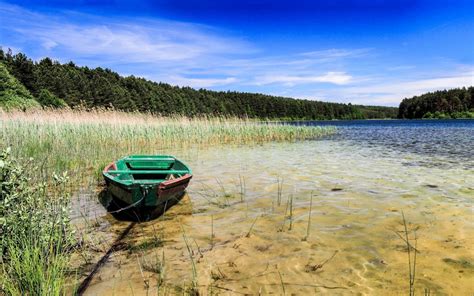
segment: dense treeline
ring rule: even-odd
[[[7,109],[24,109],[32,107],[39,107],[40,105],[33,97],[30,93],[15,77],[10,74],[4,65],[0,63],[0,107],[3,107]]]
[[[304,100],[273,96],[255,93],[247,93],[231,91],[222,92],[174,86],[164,83],[158,83],[132,76],[124,77],[108,69],[80,67],[71,62],[64,64],[45,58],[38,62],[34,62],[22,53],[13,55],[10,51],[6,52],[0,49],[0,62],[4,63],[10,73],[24,85],[35,98],[43,105],[59,107],[66,104],[71,107],[82,105],[86,107],[107,107],[112,106],[117,109],[128,111],[139,111],[163,114],[178,114],[192,116],[204,114],[242,116],[265,118],[310,119],[356,119],[379,118],[395,118],[397,114],[397,109],[389,107],[365,106]]]
[[[474,87],[462,88],[432,92],[411,98],[403,100],[400,104],[398,118],[406,118],[410,119],[419,118],[474,118]]]

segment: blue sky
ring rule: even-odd
[[[73,61],[82,66],[111,68],[123,75],[134,75],[178,85],[219,90],[234,90],[346,103],[397,106],[401,99],[434,90],[474,85],[474,1],[384,1],[380,0],[284,1],[272,0],[202,1],[140,1],[108,0],[34,1],[0,1],[0,45],[16,52],[23,52],[34,59],[40,59],[47,56],[63,62]]]

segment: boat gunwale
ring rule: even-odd
[[[160,155],[157,157],[153,157],[153,155],[134,155],[129,155],[116,160],[112,162],[105,167],[102,172],[103,176],[108,180],[115,183],[129,188],[136,186],[150,185],[161,186],[161,184],[165,183],[163,186],[169,187],[171,185],[182,181],[189,178],[192,178],[192,171],[187,164],[173,156],[169,155]],[[143,174],[152,172],[154,170],[119,170],[116,175],[112,175],[117,169],[116,162],[121,160],[136,159],[140,160],[144,159],[161,160],[173,160],[182,164],[186,169],[184,170],[163,170],[163,173],[175,171],[180,173],[175,174],[183,175],[175,179],[169,180],[158,181],[150,182],[137,182],[137,180],[122,180],[115,178],[123,173],[124,174],[132,174],[134,173]]]

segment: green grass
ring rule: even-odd
[[[98,179],[104,166],[114,160],[127,154],[166,153],[173,150],[222,144],[251,144],[272,141],[293,141],[317,138],[334,132],[333,128],[293,126],[279,123],[236,118],[214,117],[189,118],[183,117],[157,117],[150,114],[129,113],[107,110],[35,110],[25,111],[0,111],[0,149],[12,148],[10,153],[4,152],[0,161],[2,193],[0,200],[1,245],[2,255],[0,281],[0,294],[13,295],[60,295],[65,293],[66,274],[72,238],[68,213],[70,196],[75,187],[65,187],[66,178],[76,186],[93,177]],[[241,201],[245,198],[245,180],[242,175],[239,180]],[[196,269],[191,255],[193,270],[192,292],[197,290]],[[68,175],[51,177],[53,173],[67,171]],[[183,238],[190,249],[189,243],[183,231]],[[9,187],[8,193],[3,189]]]
[[[69,222],[69,203],[70,199],[65,190],[66,176],[56,176],[52,179],[41,182],[34,182],[30,176],[36,171],[31,162],[23,164],[11,157],[8,149],[0,153],[0,231],[1,235],[0,246],[2,253],[0,260],[0,295],[62,295],[66,277],[66,269],[68,262],[70,248],[72,247],[72,232]]]
[[[27,112],[0,112],[0,142],[3,146],[12,147],[15,154],[24,157],[34,157],[37,163],[42,164],[46,174],[52,171],[68,171],[72,177],[78,174],[100,175],[101,169],[108,163],[127,154],[167,152],[172,149],[199,145],[204,146],[219,144],[242,144],[261,143],[271,141],[293,141],[317,138],[334,132],[333,128],[295,126],[236,118],[214,117],[191,118],[181,117],[158,117],[147,114],[130,113],[102,110],[85,111],[63,110],[35,110]]]

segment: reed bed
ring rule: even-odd
[[[248,144],[275,141],[293,141],[317,138],[334,132],[333,128],[295,126],[281,123],[248,119],[223,117],[204,117],[190,118],[182,116],[165,117],[139,113],[129,113],[112,110],[78,110],[65,109],[61,110],[43,110],[0,112],[0,146],[11,147],[13,152],[18,156],[34,158],[50,171],[60,171],[67,170],[71,173],[86,169],[95,170],[98,175],[102,167],[115,158],[131,153],[154,153],[192,146],[206,146],[218,144]]]
[[[282,123],[239,118],[219,117],[204,117],[190,118],[182,116],[166,117],[140,113],[129,113],[112,110],[74,110],[68,109],[56,110],[4,111],[0,110],[0,151],[4,150],[1,161],[2,188],[10,183],[13,177],[7,177],[7,156],[15,163],[8,174],[21,179],[22,190],[12,189],[9,196],[2,194],[0,201],[0,233],[10,232],[1,241],[2,256],[0,262],[0,294],[21,295],[26,293],[56,295],[63,295],[70,250],[74,244],[71,236],[69,216],[69,196],[76,187],[62,185],[61,190],[53,189],[58,184],[64,184],[66,179],[71,178],[66,184],[79,184],[81,179],[99,176],[103,167],[112,160],[128,154],[151,153],[168,153],[173,150],[221,144],[251,144],[272,141],[293,141],[317,138],[334,132],[333,128],[293,126]],[[239,179],[241,202],[245,197],[245,179],[242,175]],[[193,268],[192,292],[197,288],[196,272]],[[14,197],[20,197],[24,202],[6,203]],[[53,175],[66,170],[68,174]],[[183,231],[183,237],[189,248],[187,239]],[[212,229],[211,240],[215,234]],[[12,174],[18,171],[18,176]]]

